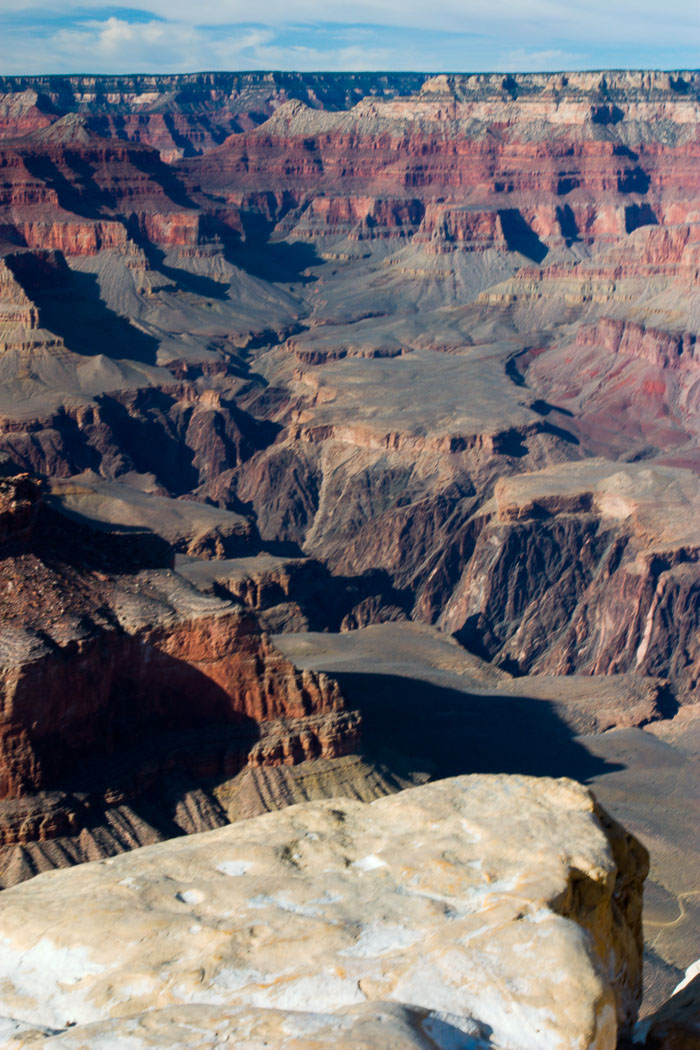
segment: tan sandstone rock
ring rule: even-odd
[[[232,826],[72,869],[47,873],[3,893],[0,926],[0,1010],[6,1047],[41,1045],[69,1048],[216,1046],[300,1048],[326,1046],[420,1048],[488,1045],[516,1050],[612,1050],[633,1021],[640,992],[641,885],[646,871],[646,852],[601,812],[588,791],[572,781],[500,776],[472,776],[430,784],[367,804],[346,800],[308,803]]]

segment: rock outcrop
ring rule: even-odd
[[[0,452],[22,473],[45,477],[46,510],[62,523],[50,544],[31,498],[0,492],[4,626],[3,664],[23,705],[7,708],[5,792],[13,796],[11,881],[61,859],[47,837],[72,861],[205,826],[272,804],[341,790],[367,797],[436,773],[407,750],[389,774],[356,752],[357,723],[330,684],[306,680],[277,656],[261,630],[333,632],[383,625],[414,619],[453,635],[479,659],[492,696],[509,696],[512,721],[495,725],[483,696],[467,712],[497,737],[549,711],[562,762],[573,733],[650,724],[698,698],[698,361],[700,243],[697,72],[497,76],[205,74],[191,77],[5,78],[0,84]],[[137,725],[158,740],[160,817],[135,812],[132,796],[64,782],[75,741],[104,768],[100,740],[118,756]],[[370,711],[379,752],[410,739],[395,695],[389,712]],[[459,718],[449,703],[422,735],[435,751]],[[176,735],[211,736],[188,773]],[[100,709],[100,720],[74,716],[59,689],[78,685],[76,712]],[[185,698],[195,679],[202,687],[200,721]],[[304,765],[272,765],[321,754],[305,782]],[[263,770],[284,769],[276,789]],[[231,760],[222,740],[238,733]]]
[[[333,1024],[343,1046],[364,1046],[382,1021],[388,1026],[381,1043],[397,1047],[450,1046],[466,1038],[485,1046],[516,1048],[551,1046],[613,1050],[635,1020],[640,991],[641,891],[647,856],[637,842],[601,812],[588,792],[573,782],[500,777],[467,777],[419,788],[367,805],[343,800],[300,806],[238,825],[68,871],[47,874],[4,893],[1,1006],[7,1046],[24,1046],[43,1034],[47,1046],[104,1046],[108,1040],[142,1039],[145,1046],[188,1045],[196,1032],[201,1045],[225,1034],[262,1046],[267,1038],[279,1046],[326,1045]]]
[[[280,104],[295,98],[316,109],[347,109],[368,94],[386,98],[418,91],[427,78],[420,74],[347,73],[343,75],[245,72],[176,75],[6,77],[0,78],[0,135],[7,138],[41,129],[67,113],[78,112],[97,132],[155,147],[166,162],[212,150],[231,134],[251,129],[269,117]]]
[[[639,1024],[634,1041],[651,1050],[695,1050],[700,1044],[700,975],[696,974],[682,982],[671,998],[655,1013]]]
[[[696,477],[687,470],[587,461],[498,481],[492,501],[482,507],[474,522],[475,546],[467,571],[440,614],[442,627],[460,636],[467,646],[521,674],[542,671],[558,674],[638,672],[676,679],[680,690],[695,696],[700,678],[698,575],[698,491]]]
[[[51,862],[51,848],[42,854],[42,844],[62,837],[65,861],[101,853],[95,826],[111,823],[106,811],[135,805],[149,792],[157,798],[164,777],[187,773],[192,788],[206,779],[210,789],[198,802],[202,813],[175,821],[173,831],[215,826],[227,820],[211,790],[249,767],[292,765],[308,759],[334,759],[358,750],[359,716],[348,709],[335,682],[322,675],[299,671],[272,646],[252,611],[232,601],[199,592],[168,567],[172,547],[153,533],[123,523],[121,531],[103,522],[79,523],[47,506],[31,478],[21,477],[1,481],[3,540],[0,574],[2,581],[0,772],[0,836],[5,884]],[[124,833],[104,831],[103,852],[141,843],[154,829],[126,815]],[[168,826],[166,802],[156,820]],[[191,503],[195,526],[204,509]],[[172,787],[170,805],[176,806],[177,788]],[[61,850],[53,850],[53,863],[61,861]]]

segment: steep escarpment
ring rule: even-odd
[[[21,137],[0,140],[0,164],[6,176],[0,201],[7,212],[3,230],[4,238],[15,244],[42,249],[57,249],[70,255],[93,254],[103,248],[125,247],[130,226],[136,233],[150,234],[152,239],[184,243],[196,241],[200,220],[155,150],[140,144],[102,137],[91,131],[83,117],[71,112],[48,126]]]
[[[277,633],[347,631],[414,620],[435,626],[492,666],[500,696],[522,686],[522,724],[551,700],[554,729],[567,733],[651,724],[698,697],[698,372],[700,232],[697,73],[674,72],[503,76],[209,74],[189,77],[21,78],[0,83],[0,449],[15,470],[44,477],[47,512],[64,522],[52,547],[33,548],[34,504],[18,494],[6,523],[19,546],[3,558],[12,642],[6,661],[19,714],[6,724],[7,790],[30,857],[13,853],[16,877],[56,860],[28,848],[50,826],[87,829],[84,848],[61,831],[67,860],[104,853],[169,832],[200,827],[269,804],[339,790],[374,794],[445,770],[415,735],[400,736],[401,702],[372,723],[372,744],[392,775],[355,751],[357,725],[330,685],[307,684],[276,656],[258,625]],[[159,742],[159,815],[138,813],[117,768],[130,731]],[[65,783],[78,739],[82,754],[115,755],[110,790]],[[460,710],[486,719],[484,703],[449,695],[425,741],[445,739]],[[87,566],[72,534],[110,540]],[[197,760],[183,758],[186,735],[197,735]],[[264,771],[289,758],[276,788]],[[458,773],[477,759],[460,742]],[[75,717],[60,695],[76,689]],[[30,712],[45,693],[47,706],[39,721]]]
[[[483,570],[469,569],[498,479],[590,458],[655,461],[671,469],[697,466],[695,331],[697,327],[697,82],[693,73],[417,78],[232,76],[93,82],[83,79],[6,83],[4,262],[2,447],[22,469],[68,478],[89,469],[109,479],[149,474],[153,494],[201,499],[242,515],[241,543],[215,546],[218,556],[245,556],[247,544],[282,544],[287,554],[310,554],[344,579],[383,573],[381,585],[359,586],[358,610],[346,625],[410,613],[458,630],[480,652],[492,655],[506,643],[503,631],[454,612],[461,579],[477,604]],[[594,575],[606,549],[628,541],[619,520],[603,527],[578,521],[548,541],[550,527],[538,522],[511,535],[499,561],[503,574],[529,560],[553,579],[573,570],[574,551],[584,545],[592,560],[565,598],[563,582],[543,607],[548,632],[560,633]],[[224,122],[256,98],[266,119],[244,123],[181,160],[147,145],[150,118],[207,122],[215,110]],[[663,636],[653,670],[679,679],[684,694],[693,692],[692,658],[669,655],[685,642]],[[573,633],[595,655],[550,666],[616,670],[614,650],[599,654],[588,615],[580,617]],[[692,600],[692,554],[673,572],[690,577],[672,601],[677,613]],[[596,602],[613,607],[621,575],[613,572]],[[524,668],[543,658],[532,641],[511,665]],[[643,623],[651,605],[628,579],[630,611],[637,601]]]
[[[99,852],[100,833],[107,853],[115,836],[94,827],[111,822],[104,812],[122,806],[139,808],[139,799],[148,791],[167,793],[160,782],[180,772],[193,788],[203,777],[211,787],[200,798],[200,826],[215,826],[227,819],[210,790],[248,767],[291,765],[310,759],[333,759],[357,750],[360,717],[348,709],[336,684],[325,676],[299,671],[272,646],[249,608],[195,590],[171,570],[171,546],[152,532],[124,524],[121,530],[69,518],[48,507],[29,477],[2,481],[2,724],[0,728],[0,819],[5,882],[23,872],[15,846],[27,846],[26,866],[31,870],[32,844],[62,837],[71,838],[74,859]],[[131,835],[124,833],[125,844],[140,844],[137,819]],[[165,829],[167,813],[153,814]],[[178,791],[171,785],[172,805]],[[179,830],[188,830],[183,816]]]
[[[466,645],[522,674],[544,670],[555,674],[640,672],[668,677],[692,697],[698,688],[698,605],[697,484],[691,472],[586,461],[498,482],[492,501],[481,510],[474,523],[478,536],[469,565],[447,604],[438,611],[442,626],[460,636]]]
[[[348,109],[367,94],[390,97],[416,92],[427,78],[419,74],[347,73],[343,75],[245,72],[172,75],[98,77],[64,76],[0,78],[0,130],[4,137],[44,127],[65,113],[80,112],[97,132],[154,146],[166,161],[202,153],[220,144],[228,135],[249,129],[265,121],[281,103],[296,98],[317,109]]]
[[[349,112],[315,112],[298,99],[285,104],[260,128],[230,138],[200,162],[185,162],[177,167],[187,180],[196,177],[201,186],[227,192],[227,201],[258,210],[263,201],[273,201],[273,218],[296,237],[329,239],[341,235],[360,241],[396,237],[425,243],[427,250],[506,248],[519,250],[539,263],[555,243],[612,244],[642,226],[695,223],[693,199],[694,176],[686,161],[693,149],[698,87],[681,96],[670,84],[670,75],[660,74],[631,88],[623,77],[551,77],[536,84],[522,76],[511,93],[497,77],[436,77],[423,83],[418,97],[410,100],[364,98]]]
[[[566,338],[557,346],[543,349],[522,362],[528,383],[541,392],[546,404],[557,404],[567,415],[570,428],[592,452],[614,453],[627,458],[655,458],[662,463],[697,468],[697,432],[699,413],[698,397],[700,369],[695,332],[678,328],[662,329],[636,321],[604,316],[594,322],[580,325],[573,338]]]

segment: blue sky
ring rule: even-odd
[[[344,2],[308,0],[141,0],[134,6],[116,6],[93,0],[73,4],[68,0],[0,0],[0,74],[158,72],[240,69],[472,71],[560,70],[614,68],[697,68],[700,64],[700,5],[697,0],[588,0],[584,5],[556,0],[348,0]]]

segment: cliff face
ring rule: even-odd
[[[345,74],[341,75],[255,72],[152,76],[84,77],[76,76],[0,77],[0,126],[8,136],[45,127],[58,116],[78,112],[88,118],[95,131],[153,146],[168,161],[209,151],[233,133],[251,129],[263,122],[284,102],[295,98],[317,109],[348,109],[367,94],[389,97],[417,92],[427,77],[419,74]]]
[[[6,79],[1,83],[3,148],[0,163],[11,175],[4,201],[25,218],[10,225],[15,238],[33,247],[57,247],[76,255],[118,243],[120,222],[127,216],[135,233],[157,243],[184,246],[244,232],[254,222],[267,221],[299,240],[348,235],[354,239],[409,238],[437,252],[461,249],[516,248],[538,262],[553,243],[611,243],[641,227],[695,225],[697,82],[696,74],[592,75],[497,77],[210,75],[197,78],[125,78],[112,82],[73,78]],[[50,232],[31,219],[43,206],[76,212],[93,222],[67,225],[55,214]]]
[[[482,654],[520,673],[547,671],[555,674],[640,672],[684,681],[692,696],[700,682],[697,561],[698,553],[694,525],[698,512],[695,480],[690,472],[588,461],[497,482],[493,499],[474,520],[475,546],[467,569],[446,605],[434,609],[443,627],[458,634],[469,648],[483,646]]]
[[[108,586],[60,553],[80,546],[62,530],[57,547],[33,549],[33,501],[14,495],[0,515],[14,632],[7,644],[3,790],[26,816],[35,793],[81,791],[63,780],[79,754],[105,749],[117,756],[130,732],[238,736],[229,762],[223,743],[202,745],[210,771],[318,754],[330,762],[355,747],[357,725],[329,684],[307,683],[279,661],[258,629],[257,613],[270,630],[346,630],[413,617],[453,634],[471,651],[515,675],[635,676],[675,704],[695,700],[698,686],[698,403],[700,87],[696,73],[658,73],[484,76],[210,74],[190,77],[5,78],[0,84],[0,449],[15,470],[51,478],[50,506],[81,529],[90,521],[114,545]],[[164,767],[181,769],[178,746],[163,743]],[[41,608],[21,581],[32,569]],[[139,562],[126,541],[138,532]],[[124,574],[118,557],[138,567]]]
[[[216,609],[171,627],[139,628],[135,623],[124,633],[101,632],[98,638],[72,640],[46,650],[31,639],[24,648],[19,639],[13,650],[14,663],[3,666],[3,721],[0,744],[2,798],[18,798],[61,782],[72,770],[79,755],[110,754],[125,746],[131,734],[146,737],[214,725],[235,727],[254,745],[262,722],[330,714],[342,709],[342,700],[332,686],[298,674],[264,640],[253,618]],[[310,721],[308,737],[280,750],[278,761],[293,761],[325,751]],[[357,738],[351,736],[335,753],[354,747]],[[323,757],[333,757],[333,741]],[[136,581],[147,590],[148,579]]]
[[[278,212],[294,208],[283,226],[299,237],[328,237],[342,233],[358,239],[412,238],[437,252],[463,248],[480,251],[491,247],[519,249],[538,262],[555,242],[610,243],[644,226],[694,223],[696,176],[687,161],[696,151],[697,79],[691,75],[680,90],[673,75],[659,74],[641,78],[618,76],[518,77],[436,77],[426,81],[412,99],[363,98],[351,111],[318,113],[297,99],[281,105],[262,127],[230,138],[200,162],[184,162],[179,169],[189,178],[230,193],[229,201],[249,205],[272,193]]]
[[[299,671],[273,647],[251,610],[197,591],[167,567],[172,558],[168,544],[145,531],[105,532],[50,511],[29,478],[3,480],[2,634],[0,749],[0,821],[3,858],[12,868],[12,846],[76,836],[98,818],[100,806],[133,805],[169,771],[182,769],[192,778],[224,783],[248,767],[291,765],[310,759],[333,759],[358,749],[359,715],[347,709],[337,684],[323,675]],[[226,822],[220,807],[211,802],[211,821]]]

